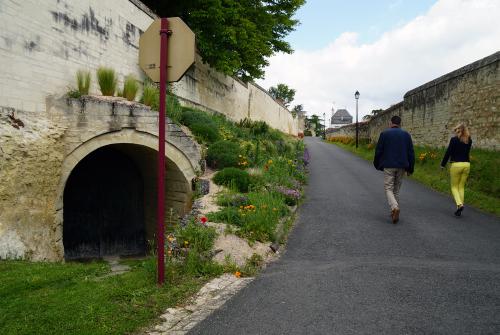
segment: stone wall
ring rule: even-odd
[[[327,137],[338,137],[342,136],[349,137],[355,137],[356,131],[356,123],[332,129],[327,129],[326,134]],[[358,122],[358,138],[365,140],[369,139],[370,137],[368,122]]]
[[[91,71],[93,78],[91,93],[98,94],[98,88],[95,77],[95,70],[101,66],[111,66],[118,72],[120,85],[127,74],[134,74],[137,78],[144,79],[144,75],[138,65],[138,44],[140,35],[147,29],[155,16],[138,1],[116,0],[99,1],[95,0],[83,0],[75,1],[63,0],[23,1],[5,0],[0,3],[0,63],[3,67],[0,71],[0,106],[9,107],[32,112],[40,112],[45,110],[45,96],[53,94],[60,94],[75,86],[75,75],[78,69],[86,69]],[[288,111],[277,103],[266,93],[254,93],[260,89],[252,84],[246,84],[217,72],[205,65],[198,56],[195,65],[183,79],[174,85],[174,90],[184,104],[194,105],[203,109],[225,114],[235,122],[247,117],[265,121],[275,128],[296,135],[298,131],[297,122]]]
[[[27,258],[35,260],[60,260],[64,253],[62,238],[64,205],[63,196],[67,179],[77,164],[89,154],[99,148],[112,145],[132,159],[141,172],[144,184],[145,202],[145,223],[148,240],[153,238],[156,221],[156,154],[158,138],[158,114],[143,105],[128,102],[118,98],[87,97],[80,99],[57,99],[51,96],[47,100],[47,111],[42,113],[22,111],[11,108],[0,108],[0,235],[0,258]],[[166,212],[172,210],[175,216],[181,216],[187,212],[191,204],[191,181],[199,169],[200,151],[195,142],[180,128],[167,119],[167,131],[166,154],[167,158],[165,194]]]
[[[496,53],[429,82],[406,93],[403,101],[396,104],[378,114],[369,121],[368,128],[368,136],[373,142],[377,142],[379,134],[388,126],[392,115],[401,115],[403,128],[409,131],[416,144],[440,147],[447,145],[452,134],[452,129],[459,123],[463,122],[468,125],[475,147],[494,150],[500,150],[500,69],[499,65],[500,57],[500,52]],[[346,126],[337,132],[354,137],[353,126]]]
[[[245,83],[231,77],[218,73],[202,62],[201,58],[197,55],[195,65],[188,71],[183,79],[173,85],[173,91],[179,98],[183,105],[194,107],[211,112],[224,114],[233,121],[238,121],[247,118],[264,121],[274,128],[293,135],[297,135],[299,131],[299,123],[285,107],[278,103],[261,87],[253,83]]]
[[[81,0],[77,1],[63,0],[0,0],[0,244],[0,258],[21,258],[55,260],[63,258],[62,228],[63,214],[62,194],[66,179],[78,162],[91,152],[104,145],[117,145],[138,165],[145,180],[145,193],[155,193],[153,159],[157,144],[157,113],[116,100],[105,104],[87,96],[79,101],[54,99],[76,86],[75,74],[80,69],[89,70],[92,75],[91,94],[99,94],[95,74],[99,66],[112,66],[118,73],[120,87],[125,75],[132,74],[143,80],[144,76],[138,65],[138,45],[140,35],[156,17],[138,0]],[[185,77],[174,88],[183,103],[226,115],[236,121],[248,117],[266,121],[273,127],[297,135],[296,122],[288,111],[255,86],[218,73],[207,66],[197,57],[196,63]],[[189,201],[189,190],[186,185],[199,167],[200,151],[182,129],[171,123],[168,127],[167,152],[167,204],[178,214],[182,214]],[[154,223],[154,200],[145,204],[147,227]],[[135,150],[133,144],[152,150]],[[154,231],[148,228],[148,239]]]

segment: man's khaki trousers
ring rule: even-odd
[[[405,169],[397,168],[384,168],[384,187],[387,199],[391,210],[399,209],[399,193],[403,178],[405,173]]]

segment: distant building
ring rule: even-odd
[[[346,109],[338,109],[332,116],[330,122],[330,128],[338,128],[345,125],[353,123],[353,118]]]

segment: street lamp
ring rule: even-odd
[[[356,150],[358,147],[358,138],[359,134],[358,121],[358,102],[360,94],[359,91],[357,91],[355,92],[356,106]]]
[[[325,113],[323,113],[323,139],[326,139],[326,122]]]

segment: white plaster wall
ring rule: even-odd
[[[93,77],[91,92],[98,93],[98,87],[95,77],[95,70],[100,66],[111,66],[120,74],[120,78],[130,73],[139,78],[143,75],[138,65],[138,43],[140,32],[145,30],[153,19],[127,0],[25,0],[21,1],[9,0],[0,0],[0,106],[11,107],[22,110],[40,112],[45,110],[45,97],[50,94],[61,94],[67,91],[69,86],[76,86],[75,73],[80,69],[90,70]]]

